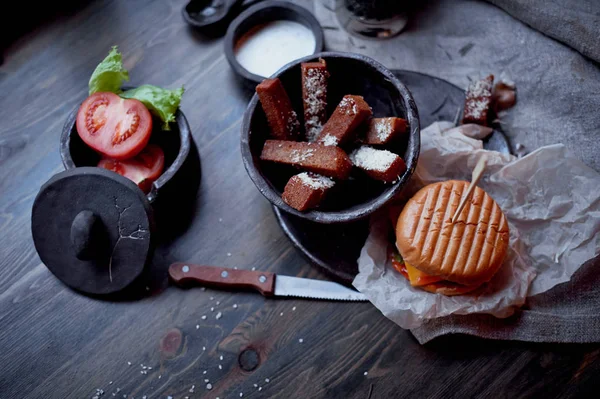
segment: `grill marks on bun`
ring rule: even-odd
[[[405,206],[399,218],[396,229],[396,244],[404,259],[416,268],[429,275],[441,277],[445,280],[469,286],[482,284],[492,278],[502,264],[508,246],[509,232],[507,220],[496,202],[481,188],[476,188],[468,202],[454,223],[450,220],[469,186],[469,182],[453,180],[429,185],[419,191]]]

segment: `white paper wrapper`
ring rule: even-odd
[[[479,186],[491,195],[503,210],[509,222],[510,230],[510,246],[504,265],[488,284],[471,295],[448,297],[414,288],[388,264],[388,246],[394,244],[390,239],[392,225],[385,211],[372,217],[370,234],[358,260],[359,272],[353,283],[384,315],[405,329],[419,327],[425,320],[455,314],[486,313],[499,317],[508,317],[530,296],[538,294],[568,280],[581,265],[600,252],[600,174],[570,155],[563,144],[543,147],[522,158],[483,150],[481,141],[467,137],[447,122],[438,122],[421,131],[421,154],[413,178],[404,193],[408,198],[423,186],[434,182],[452,179],[470,180],[472,170],[481,156],[487,157],[487,168]]]

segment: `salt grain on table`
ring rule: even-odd
[[[194,386],[193,384],[189,390],[190,393],[193,393],[195,388],[195,384]]]
[[[265,382],[268,383],[270,382],[270,379],[269,378],[265,378]]]
[[[220,312],[218,312],[215,318],[218,320],[222,317],[222,313]]]
[[[296,306],[295,305],[292,309],[292,311],[295,311],[296,310]]]
[[[218,358],[222,361],[224,359],[222,355]]]
[[[208,383],[206,386],[207,391],[208,390],[211,390],[212,388],[212,384]]]
[[[303,339],[301,337],[299,340],[299,343],[303,343]]]
[[[208,318],[206,317],[208,316],[205,315],[201,316],[202,321],[203,320],[206,320]]]
[[[196,329],[199,329],[201,327],[198,325],[196,325]]]
[[[233,304],[233,308],[236,309],[238,308],[238,305],[237,304]]]

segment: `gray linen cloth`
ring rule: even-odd
[[[503,129],[514,145],[518,143],[530,151],[541,146],[562,142],[577,156],[591,167],[600,171],[600,69],[595,61],[600,61],[600,0],[489,0],[499,7],[479,1],[449,0],[432,1],[413,15],[405,31],[393,39],[382,41],[365,40],[350,36],[340,28],[335,15],[334,1],[315,2],[315,14],[324,27],[327,49],[360,53],[373,57],[390,68],[417,71],[440,77],[465,88],[470,78],[493,73],[497,76],[508,76],[517,84],[518,104],[502,118]],[[458,333],[474,335],[485,338],[545,342],[600,342],[600,259],[595,259],[583,266],[569,282],[560,285],[546,293],[530,298],[524,309],[508,319],[499,319],[485,315],[451,316],[431,321],[411,331],[421,344],[441,335]]]

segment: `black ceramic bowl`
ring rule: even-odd
[[[170,124],[171,131],[161,131],[162,122],[155,119],[153,123],[153,131],[149,143],[160,145],[165,155],[165,163],[164,170],[160,177],[153,183],[150,191],[147,195],[148,201],[153,202],[156,198],[160,189],[168,183],[179,170],[188,156],[190,149],[190,128],[185,115],[178,109],[175,122]],[[83,166],[97,166],[101,156],[85,144],[76,131],[76,119],[80,103],[70,113],[64,126],[60,141],[60,153],[65,170]]]
[[[320,209],[306,212],[300,212],[285,204],[281,198],[284,187],[291,176],[298,172],[293,169],[278,165],[261,162],[259,157],[270,130],[256,94],[252,97],[244,116],[241,137],[241,151],[245,167],[251,179],[263,195],[273,204],[284,211],[318,223],[337,223],[354,221],[366,217],[389,202],[403,187],[414,171],[417,162],[420,146],[420,128],[417,108],[411,94],[404,84],[385,67],[372,59],[358,54],[331,52],[325,52],[297,60],[285,66],[275,74],[282,82],[298,115],[302,116],[301,72],[300,64],[322,58],[326,60],[330,76],[328,87],[328,115],[330,115],[345,94],[362,95],[372,108],[374,117],[384,117],[395,116],[405,118],[408,124],[407,144],[395,150],[405,161],[407,168],[395,184],[388,185],[357,175],[353,178],[338,185]]]
[[[235,54],[235,46],[239,39],[251,29],[257,26],[268,22],[280,20],[287,20],[297,22],[303,24],[311,30],[315,38],[315,45],[314,54],[323,51],[323,32],[319,23],[313,15],[306,9],[302,7],[288,2],[280,1],[264,1],[252,6],[239,15],[230,25],[227,31],[224,42],[226,58],[234,72],[240,76],[255,83],[260,83],[265,77],[254,74],[245,69],[237,60]]]

